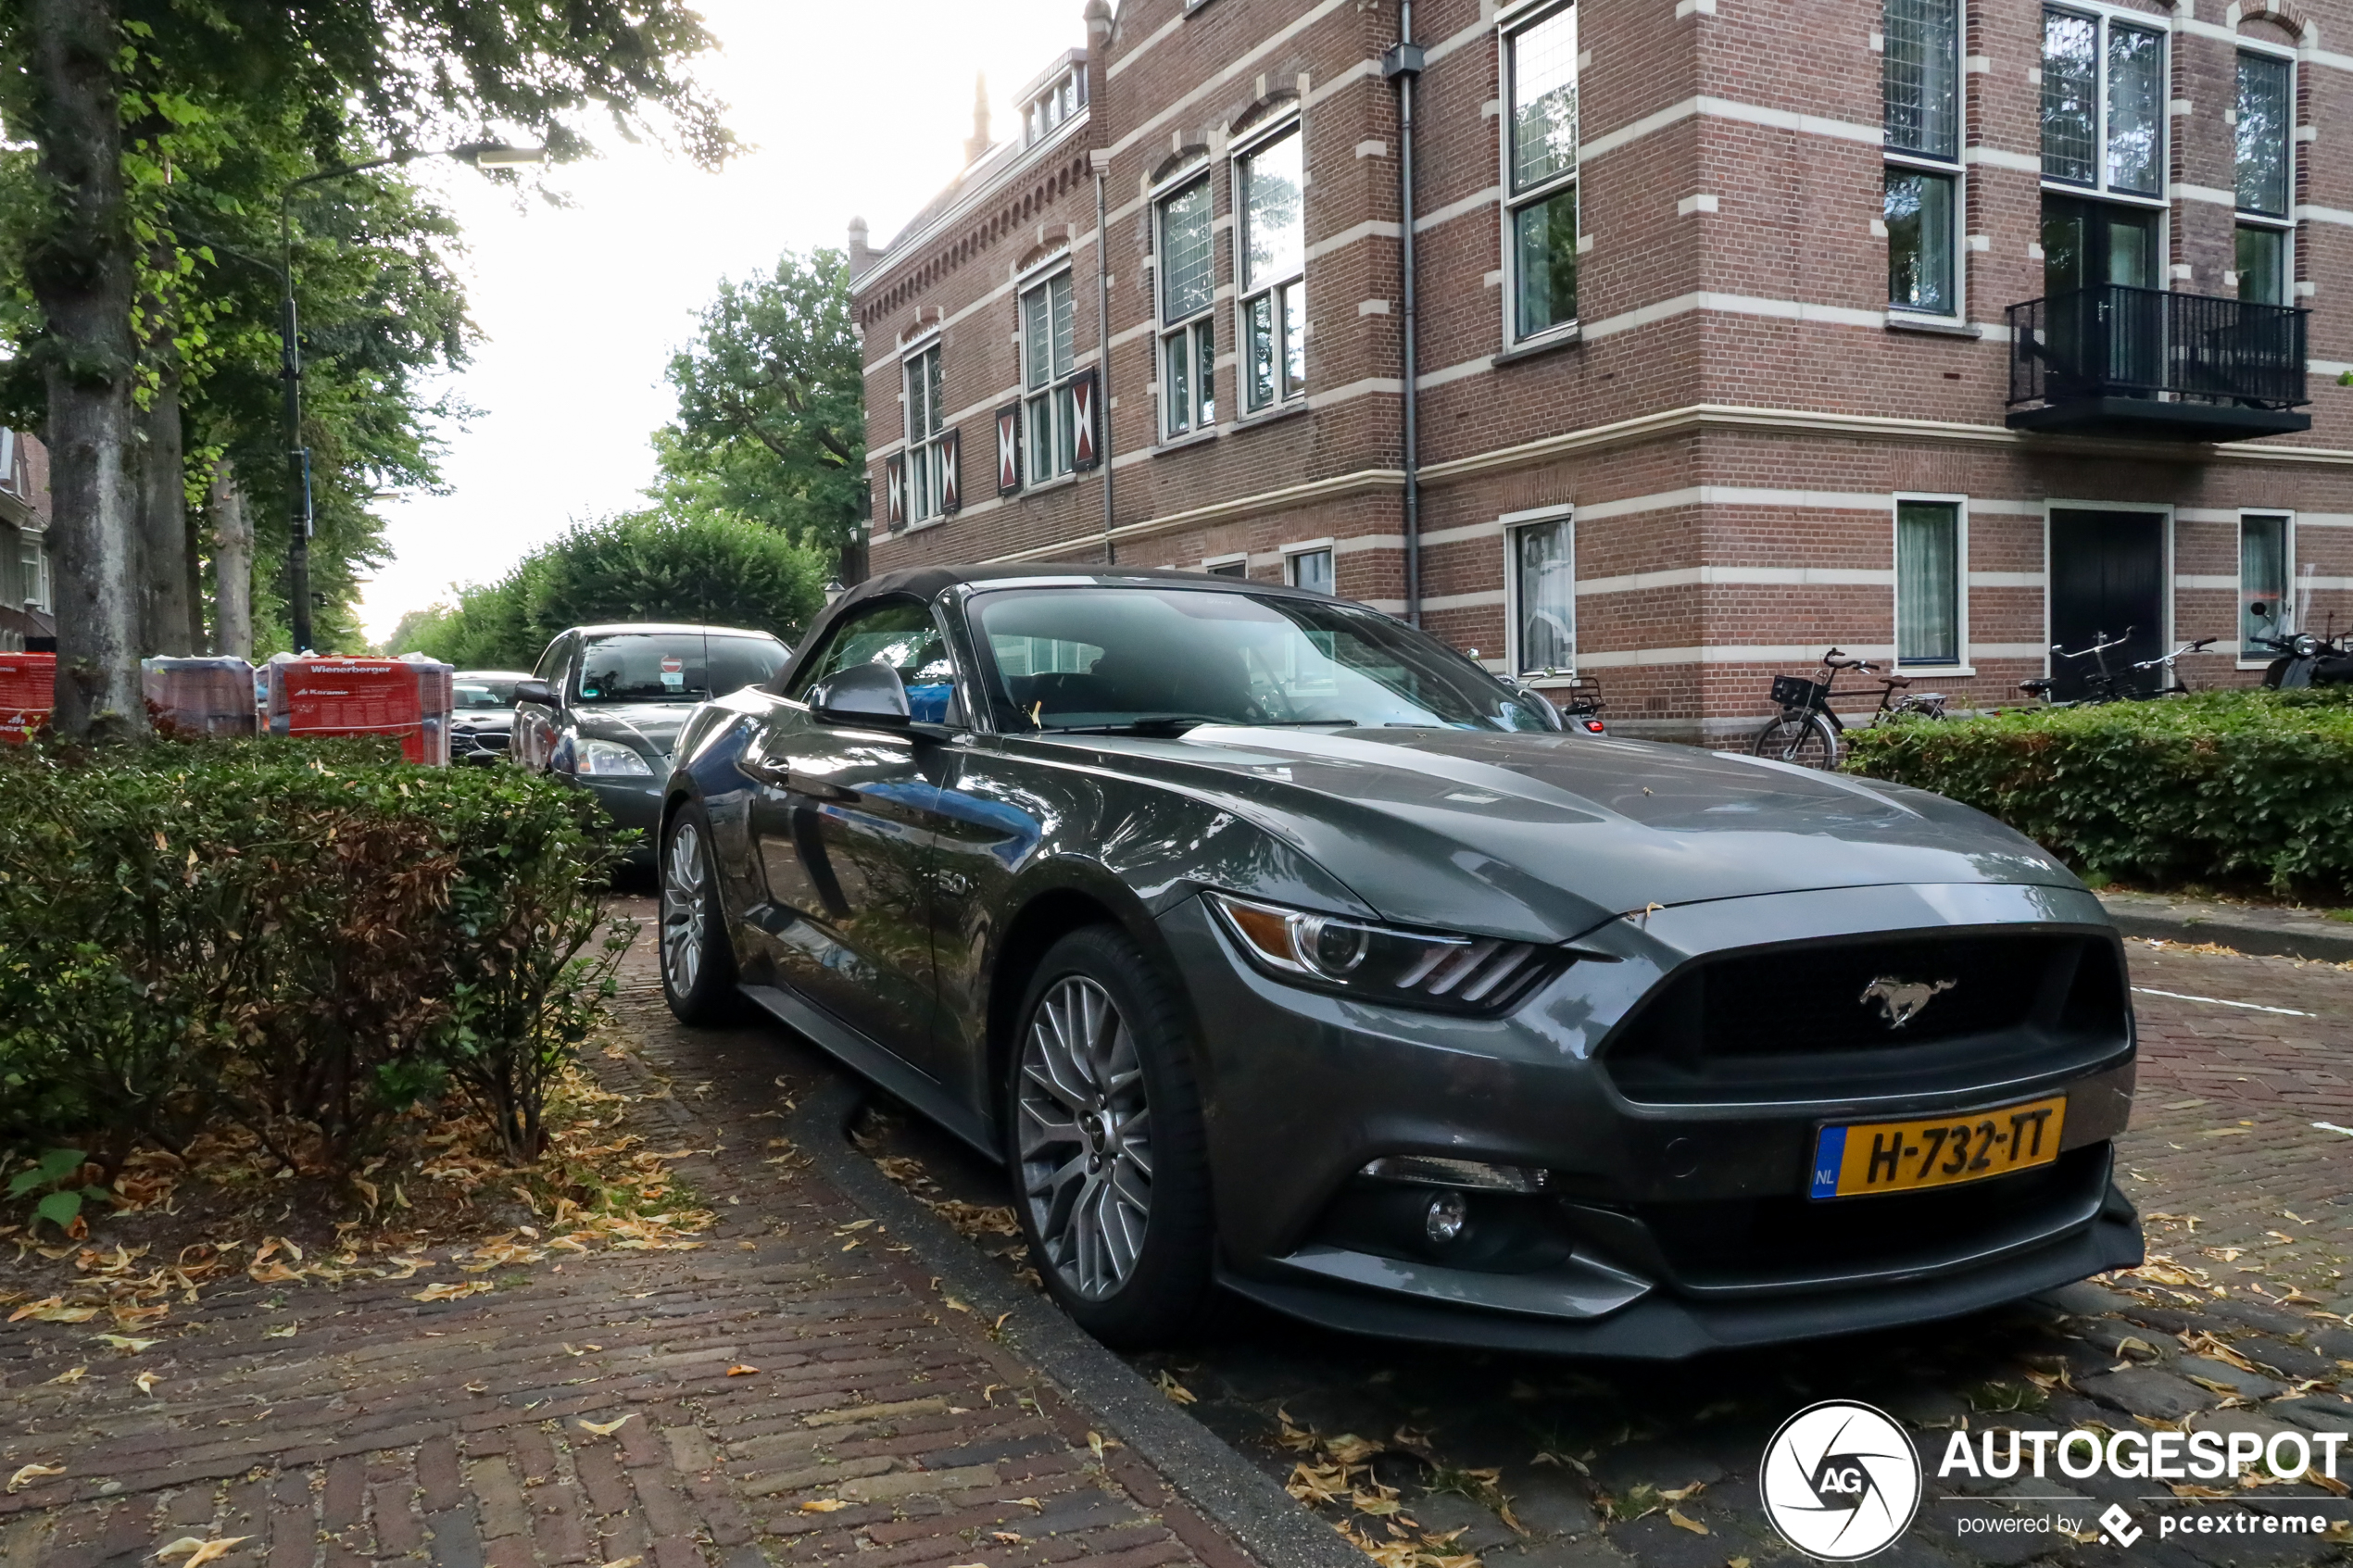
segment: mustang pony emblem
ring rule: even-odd
[[[1880,1003],[1890,1030],[1901,1029],[1937,995],[1956,987],[1958,981],[1949,979],[1931,982],[1907,981],[1883,975],[1873,980],[1858,998],[1858,1004]]]

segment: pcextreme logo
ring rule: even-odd
[[[1806,1408],[1784,1423],[1768,1444],[1758,1481],[1765,1512],[1779,1533],[1799,1551],[1827,1562],[1853,1562],[1871,1556],[1894,1542],[1910,1524],[1922,1495],[1922,1470],[1911,1439],[1893,1419],[1874,1407],[1852,1401],[1828,1400]]]

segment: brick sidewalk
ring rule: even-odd
[[[88,1342],[90,1326],[16,1324],[0,1340],[0,1478],[30,1463],[64,1465],[66,1474],[0,1499],[0,1568],[128,1568],[181,1537],[243,1537],[229,1568],[351,1568],[407,1560],[456,1568],[640,1562],[647,1568],[761,1568],[764,1562],[950,1564],[1246,1568],[1251,1560],[1144,1463],[1113,1444],[1098,1459],[1085,1417],[937,1293],[899,1246],[829,1186],[768,1149],[785,1098],[829,1074],[814,1055],[768,1027],[691,1037],[691,1063],[670,1055],[675,1028],[639,969],[622,1002],[623,1022],[647,1045],[642,1061],[597,1061],[610,1086],[638,1096],[638,1129],[663,1147],[694,1146],[673,1168],[722,1218],[695,1252],[598,1254],[505,1277],[496,1294],[434,1304],[410,1298],[424,1280],[284,1290],[235,1279],[174,1313],[179,1336],[134,1359]],[[62,1387],[47,1380],[84,1361],[92,1374]],[[139,1370],[158,1374],[152,1397],[132,1386]]]

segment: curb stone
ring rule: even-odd
[[[1227,1530],[1258,1560],[1290,1568],[1364,1568],[1367,1560],[1325,1524],[1303,1512],[1279,1486],[1202,1424],[1186,1415],[1131,1367],[1073,1323],[1046,1298],[1015,1288],[948,1225],[849,1146],[846,1131],[870,1093],[861,1083],[842,1080],[803,1101],[786,1123],[798,1148],[809,1156],[821,1174],[884,1224],[961,1297],[992,1320],[1004,1314],[1000,1337],[1164,1477],[1184,1498]]]
[[[2353,961],[2353,923],[2338,922],[2301,910],[2279,910],[2145,894],[2098,894],[2103,909],[2123,935],[2194,945],[2213,943],[2241,953],[2333,962]]]

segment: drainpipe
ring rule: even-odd
[[[1114,479],[1112,458],[1110,400],[1110,346],[1108,293],[1109,286],[1106,183],[1111,157],[1109,150],[1099,148],[1089,152],[1095,181],[1097,227],[1095,244],[1098,258],[1098,369],[1095,415],[1098,425],[1097,458],[1102,474],[1101,494],[1104,563],[1116,564],[1116,549],[1114,535]]]
[[[1419,524],[1414,119],[1416,86],[1425,64],[1425,50],[1413,41],[1413,0],[1401,0],[1400,40],[1380,60],[1383,76],[1398,83],[1399,102],[1402,245],[1403,447],[1405,604],[1408,624],[1420,627],[1422,604]]]

